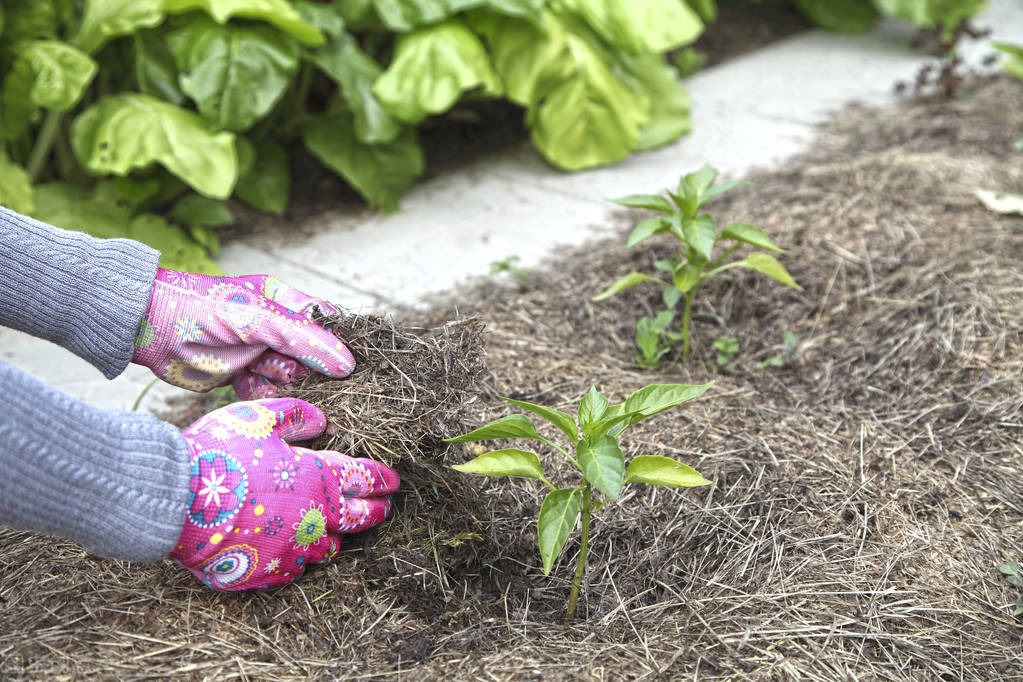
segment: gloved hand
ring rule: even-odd
[[[324,315],[337,312],[328,304],[266,275],[219,277],[159,269],[147,311],[140,323],[136,334],[133,361],[149,368],[168,383],[201,392],[232,382],[239,397],[246,399],[273,396],[278,387],[301,377],[310,369],[335,378],[346,377],[354,368],[355,362],[350,350],[331,333],[311,320],[312,306],[319,306]]]
[[[182,535],[170,556],[211,588],[226,590],[263,589],[277,588],[299,577],[309,564],[332,558],[338,553],[342,534],[358,532],[384,521],[390,510],[389,494],[398,490],[399,476],[392,468],[369,459],[357,459],[334,451],[315,451],[287,444],[317,437],[327,425],[323,413],[313,405],[292,397],[234,403],[209,413],[181,432],[191,451],[192,472],[187,512]]]

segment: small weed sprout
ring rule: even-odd
[[[761,229],[749,223],[735,222],[719,233],[715,218],[700,210],[710,201],[741,183],[737,181],[714,184],[719,172],[708,165],[684,176],[678,182],[677,192],[668,191],[669,199],[659,195],[641,194],[624,197],[612,201],[625,206],[650,210],[665,214],[641,222],[628,237],[627,246],[631,247],[663,232],[672,235],[680,244],[675,258],[658,260],[653,264],[655,269],[669,277],[671,281],[638,272],[632,272],[620,278],[592,299],[599,302],[639,283],[653,282],[663,287],[662,299],[668,311],[673,311],[679,302],[684,299],[682,321],[676,337],[665,327],[661,337],[662,343],[678,339],[683,343],[683,358],[688,357],[690,349],[690,324],[693,301],[699,288],[708,278],[734,268],[748,268],[762,273],[788,286],[802,290],[784,267],[772,256],[761,251],[783,252]],[[744,244],[760,250],[740,260],[727,261]],[[715,249],[719,242],[732,242],[728,246],[715,255]],[[649,349],[650,322],[643,332]],[[641,345],[642,357],[651,358],[645,351]]]
[[[575,417],[563,411],[519,400],[503,399],[548,421],[568,438],[571,446],[567,449],[539,434],[531,418],[520,413],[502,417],[466,434],[446,440],[457,443],[513,438],[543,442],[563,455],[582,473],[582,485],[560,488],[549,481],[536,452],[510,448],[487,452],[453,468],[461,472],[490,476],[522,476],[540,480],[550,489],[541,505],[537,521],[539,549],[545,574],[549,574],[554,562],[561,553],[576,523],[577,518],[581,519],[580,553],[566,609],[566,618],[573,617],[587,556],[591,515],[611,499],[617,499],[623,486],[629,482],[676,487],[695,487],[710,483],[689,466],[663,456],[645,455],[634,457],[627,466],[617,440],[624,431],[638,422],[698,397],[711,387],[712,382],[704,385],[652,384],[633,392],[623,403],[613,405],[593,387],[581,400]]]
[[[721,336],[713,342],[713,346],[717,352],[715,360],[718,370],[722,373],[734,371],[734,364],[731,360],[734,355],[738,352],[739,348],[737,340],[734,336]]]
[[[506,273],[516,280],[522,291],[528,291],[537,287],[538,283],[536,277],[536,268],[530,267],[523,267],[519,265],[520,257],[517,255],[512,255],[500,260],[490,262],[490,270],[491,274],[497,274]]]
[[[1020,566],[1018,562],[1009,562],[999,566],[999,570],[1006,578],[1009,583],[1017,587],[1023,588],[1023,574],[1020,573]],[[1014,617],[1023,615],[1023,595],[1021,595],[1017,601],[1013,613]]]
[[[768,368],[782,368],[794,363],[798,360],[799,355],[796,349],[798,342],[797,336],[790,331],[786,331],[783,336],[783,350],[781,354],[769,357],[756,363],[755,368],[761,370]]]

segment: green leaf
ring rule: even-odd
[[[717,16],[717,11],[716,0],[687,0],[690,7],[706,22],[713,22]]]
[[[1009,73],[1019,79],[1023,79],[1023,46],[1019,46],[1011,44],[999,42],[993,42],[992,46],[1010,57],[1003,62],[1003,68]]]
[[[693,129],[690,117],[691,98],[681,83],[678,71],[666,62],[662,54],[620,55],[619,62],[634,78],[635,86],[641,94],[650,100],[647,123],[643,126],[635,150],[646,150],[655,148],[673,141]]]
[[[976,196],[986,208],[997,213],[1004,214],[1016,214],[1023,215],[1023,194],[1014,194],[980,189],[975,192]]]
[[[717,238],[717,227],[714,219],[710,215],[704,214],[695,219],[685,219],[681,222],[686,243],[702,258],[702,262],[709,261]]]
[[[673,309],[678,303],[685,292],[680,291],[677,287],[670,286],[672,287],[665,287],[662,293],[662,300],[666,308]]]
[[[63,42],[52,40],[38,40],[25,44],[20,51],[14,69],[18,69],[17,62],[25,61],[30,65],[30,69],[34,76],[29,93],[32,102],[41,107],[56,111],[66,111],[78,102],[97,71],[97,65],[87,54]]]
[[[578,423],[585,435],[589,426],[601,419],[607,409],[609,402],[607,398],[597,391],[596,387],[591,387],[590,391],[581,399],[578,409]]]
[[[331,38],[338,37],[343,32],[345,24],[341,11],[338,5],[343,4],[321,4],[304,0],[293,0],[292,4],[304,21],[317,27],[327,36]]]
[[[168,215],[172,220],[182,224],[215,227],[234,223],[234,217],[227,205],[220,201],[192,194],[177,201],[170,211]]]
[[[77,117],[71,127],[72,146],[81,164],[92,173],[126,175],[132,170],[158,162],[202,194],[215,198],[225,198],[230,195],[237,178],[237,161],[233,135],[225,132],[214,134],[209,132],[200,116],[147,95],[125,93],[102,98]]]
[[[547,482],[542,466],[537,455],[533,452],[516,449],[503,449],[485,453],[464,464],[451,465],[453,469],[462,472],[490,476],[523,476]]]
[[[767,254],[759,253],[752,253],[743,260],[738,262],[741,265],[750,268],[767,275],[772,278],[781,283],[801,291],[803,290],[801,286],[796,283],[788,272],[774,257]]]
[[[700,266],[687,263],[682,263],[676,269],[673,274],[673,278],[674,288],[684,294],[689,292],[695,286],[699,283],[702,267]]]
[[[361,142],[355,133],[353,117],[345,114],[316,120],[304,129],[303,138],[307,148],[329,168],[339,174],[363,196],[371,207],[387,212],[396,210],[399,197],[424,170],[423,152],[417,142],[415,130],[409,127],[390,143],[370,145]]]
[[[402,132],[402,125],[388,111],[373,92],[373,85],[383,72],[382,68],[368,55],[359,48],[354,38],[346,34],[309,54],[309,60],[338,83],[341,95],[354,117],[355,133],[359,140],[368,144],[392,142]]]
[[[943,25],[947,30],[955,27],[961,19],[968,17],[980,11],[986,5],[986,0],[873,0],[874,5],[883,12],[909,21],[923,28],[933,28],[939,24]]]
[[[796,0],[795,4],[801,12],[817,25],[829,31],[841,33],[859,33],[867,31],[875,26],[879,17],[878,11],[874,7],[869,0]]]
[[[148,179],[144,180],[128,177],[116,177],[108,180],[102,180],[95,185],[92,190],[93,197],[97,199],[123,203],[135,210],[142,204],[156,195],[160,187],[158,179]]]
[[[165,15],[165,0],[86,0],[83,18],[77,35],[74,40],[75,45],[88,53],[95,53],[111,38],[132,33],[142,28],[152,28],[163,22]]]
[[[583,36],[566,31],[562,33],[564,47],[557,65],[563,70],[561,78],[549,84],[541,99],[530,108],[528,114],[533,142],[537,148],[553,165],[564,170],[573,170],[616,162],[626,157],[636,146],[641,130],[649,119],[649,97],[639,97],[612,73],[604,55]],[[556,21],[549,13],[546,17],[548,26]]]
[[[655,282],[663,286],[669,286],[669,284],[658,278],[637,272],[632,272],[620,278],[604,291],[591,299],[593,301],[598,301],[606,299],[616,294],[637,284],[645,282]]]
[[[670,202],[664,197],[659,195],[645,194],[636,194],[610,200],[613,202],[627,207],[652,210],[668,213],[674,213],[674,208]]]
[[[645,455],[635,457],[630,463],[625,473],[625,483],[635,482],[674,487],[696,487],[711,483],[694,469],[667,457]]]
[[[248,128],[267,114],[284,93],[298,67],[299,47],[293,40],[273,28],[262,25],[219,25],[208,17],[198,15],[183,28],[168,34],[167,42],[181,73],[179,79],[181,88],[196,104],[201,114],[218,129],[240,131]]]
[[[581,503],[580,498],[582,492],[578,489],[552,490],[545,498],[541,506],[538,519],[538,541],[545,574],[549,574],[554,561],[562,551],[579,513]]]
[[[707,163],[703,167],[696,171],[684,175],[679,184],[678,189],[678,193],[685,197],[700,198],[710,189],[718,175],[718,171]]]
[[[509,18],[490,13],[469,15],[469,20],[475,30],[484,36],[490,48],[490,54],[493,66],[504,82],[507,99],[527,107],[535,106],[548,91],[572,75],[571,65],[562,57],[565,49],[564,28],[554,20],[545,21],[541,27],[522,20]]]
[[[698,206],[701,207],[708,203],[715,198],[739,185],[748,185],[753,183],[738,181],[729,181],[717,184],[709,188],[702,193]]]
[[[445,442],[461,443],[466,442],[473,442],[503,438],[524,438],[534,440],[542,440],[529,417],[522,415],[509,415],[495,420],[466,434],[445,440]]]
[[[668,384],[651,384],[636,391],[627,398],[622,408],[622,413],[631,415],[626,424],[630,426],[644,419],[655,415],[701,396],[715,383],[710,382],[702,385]]]
[[[556,409],[524,401],[517,400],[505,397],[501,397],[501,399],[520,407],[540,416],[551,423],[568,436],[574,445],[578,437],[577,428],[576,424],[571,415]]]
[[[16,58],[3,83],[3,88],[0,94],[0,138],[11,139],[21,135],[27,126],[37,118],[39,106],[56,111],[66,111],[77,103],[97,71],[97,65],[87,54],[65,43],[53,40],[37,40],[23,42]]]
[[[742,242],[763,249],[779,253],[784,252],[761,229],[749,223],[736,222],[729,225],[721,234],[720,239],[727,239]]]
[[[586,440],[580,441],[576,450],[578,462],[586,481],[609,497],[617,499],[623,484],[623,477],[625,468],[624,457],[615,438],[610,436],[604,435],[591,444]]]
[[[287,155],[285,148],[275,142],[265,141],[258,145],[252,165],[239,179],[235,189],[235,196],[261,211],[282,214],[288,206],[290,191],[290,172]]]
[[[22,167],[10,160],[0,147],[0,206],[4,206],[14,211],[25,214],[31,214],[35,208],[35,204],[31,182],[27,172]]]
[[[420,26],[437,23],[453,16],[463,10],[481,4],[481,0],[373,0],[376,12],[385,26],[392,31],[399,32],[408,32]]]
[[[703,30],[703,23],[697,14],[682,0],[557,0],[557,4],[579,15],[607,42],[631,53],[664,53],[694,41]]]
[[[671,225],[665,217],[656,217],[641,222],[630,234],[627,241],[627,247],[635,246],[648,238],[667,231]]]
[[[135,59],[135,73],[139,88],[142,92],[177,105],[183,104],[186,98],[178,86],[178,74],[174,59],[161,35],[151,31],[136,33],[134,37]]]
[[[448,21],[443,23],[423,28],[398,39],[393,60],[373,86],[373,92],[393,115],[409,123],[417,123],[428,115],[446,112],[466,91],[478,89],[485,95],[496,96],[503,92],[501,80],[491,67],[486,51],[474,34],[459,21]]]
[[[307,45],[315,46],[322,45],[325,41],[325,36],[316,26],[304,20],[301,16],[287,0],[163,0],[169,13],[180,13],[195,9],[203,10],[219,23],[224,24],[233,17],[266,21],[290,36]]]
[[[998,569],[1000,572],[1006,575],[1015,575],[1019,573],[1019,562],[1008,562],[999,566]]]

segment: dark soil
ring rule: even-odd
[[[622,441],[626,455],[662,454],[686,461],[714,482],[710,487],[679,491],[635,485],[597,514],[578,618],[561,622],[578,540],[572,539],[549,577],[541,571],[533,523],[542,491],[532,480],[494,481],[449,472],[444,465],[468,460],[477,450],[459,446],[388,455],[407,477],[390,521],[351,539],[337,560],[273,595],[215,593],[172,564],[141,566],[91,557],[71,543],[0,530],[0,668],[6,677],[182,677],[488,679],[795,679],[1023,679],[1023,622],[1008,615],[1020,592],[998,576],[997,565],[1023,553],[1023,218],[991,214],[973,196],[977,188],[1023,188],[1023,155],[1011,150],[1023,127],[1023,84],[1007,78],[975,82],[961,101],[917,100],[886,109],[851,108],[825,127],[812,150],[710,205],[720,222],[741,219],[761,226],[787,250],[781,258],[805,291],[799,294],[753,274],[732,273],[709,282],[698,298],[694,357],[685,365],[670,357],[659,372],[643,372],[633,362],[633,325],[659,307],[657,291],[639,286],[598,305],[589,299],[620,275],[669,254],[661,243],[626,251],[623,238],[642,215],[617,213],[620,237],[552,255],[533,290],[523,291],[493,281],[459,292],[403,327],[435,329],[458,313],[486,320],[487,375],[450,417],[453,424],[476,424],[513,411],[497,394],[570,410],[592,383],[617,401],[648,382],[717,383],[703,398],[636,426]],[[310,383],[299,392],[323,407],[335,427],[349,419],[326,382]],[[720,335],[736,336],[740,346],[733,373],[716,373],[711,342]],[[781,370],[757,370],[754,363],[779,352],[785,331],[797,334],[796,356]],[[572,480],[558,455],[540,451],[554,481]],[[422,427],[422,442],[435,445],[435,424]],[[416,477],[416,467],[428,465],[437,475]],[[339,443],[337,432],[319,444]]]

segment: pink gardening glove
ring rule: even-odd
[[[169,556],[213,589],[227,590],[278,588],[298,578],[309,564],[333,558],[339,550],[342,534],[362,531],[384,521],[390,510],[389,494],[398,490],[399,476],[392,468],[369,459],[357,459],[334,451],[315,451],[289,445],[289,441],[309,440],[321,434],[326,424],[323,413],[313,405],[293,397],[235,403],[207,414],[182,431],[191,453],[192,473],[186,520],[178,544]]]
[[[315,305],[325,314],[335,314],[336,310],[323,301],[309,296],[269,276],[218,277],[159,269],[145,316],[141,320],[136,334],[133,361],[150,368],[158,377],[172,384],[200,392],[232,382],[239,397],[246,399],[273,396],[278,388],[307,374],[307,368],[335,378],[345,377],[354,370],[355,362],[350,350],[331,333],[313,322],[310,316]]]

